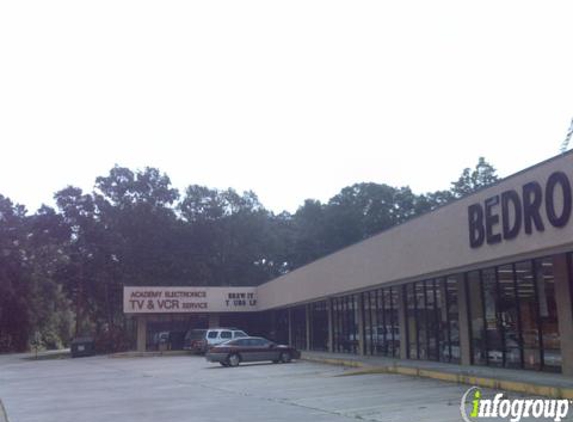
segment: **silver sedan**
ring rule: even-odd
[[[269,361],[276,363],[289,363],[292,359],[296,359],[300,358],[300,353],[292,347],[284,345],[280,345],[261,337],[248,337],[231,340],[211,348],[206,354],[206,359],[210,362],[217,362],[224,366],[237,366],[242,362]]]

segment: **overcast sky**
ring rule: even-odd
[[[153,165],[168,174],[179,189],[191,184],[256,191],[264,205],[275,211],[294,210],[307,198],[326,200],[346,185],[366,181],[411,187],[416,193],[447,188],[465,167],[473,167],[483,155],[505,176],[557,154],[573,114],[573,2],[569,1],[324,1],[90,1],[5,1],[0,3],[0,193],[35,210],[42,202],[52,204],[53,193],[69,184],[90,190],[97,176],[106,174],[115,163],[135,169]]]

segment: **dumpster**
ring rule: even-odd
[[[72,340],[71,345],[71,355],[73,358],[78,357],[90,356],[95,355],[95,343],[93,337],[80,337]]]

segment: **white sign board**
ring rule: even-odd
[[[256,287],[147,287],[143,286],[131,287],[124,287],[123,307],[124,313],[189,313],[212,312],[240,312],[257,310]]]

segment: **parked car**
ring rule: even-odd
[[[271,361],[274,363],[289,363],[293,359],[300,359],[300,353],[294,348],[289,346],[277,344],[267,339],[260,337],[247,337],[228,341],[216,346],[210,347],[206,355],[207,362],[217,362],[224,366],[237,366],[242,362]]]
[[[192,329],[186,332],[184,343],[184,350],[190,351],[194,353],[204,353],[206,346],[206,337],[207,329]]]
[[[236,338],[248,337],[248,334],[242,330],[235,328],[214,328],[210,329],[195,329],[189,330],[186,336],[184,349],[197,353],[205,353],[208,349],[208,348]]]

